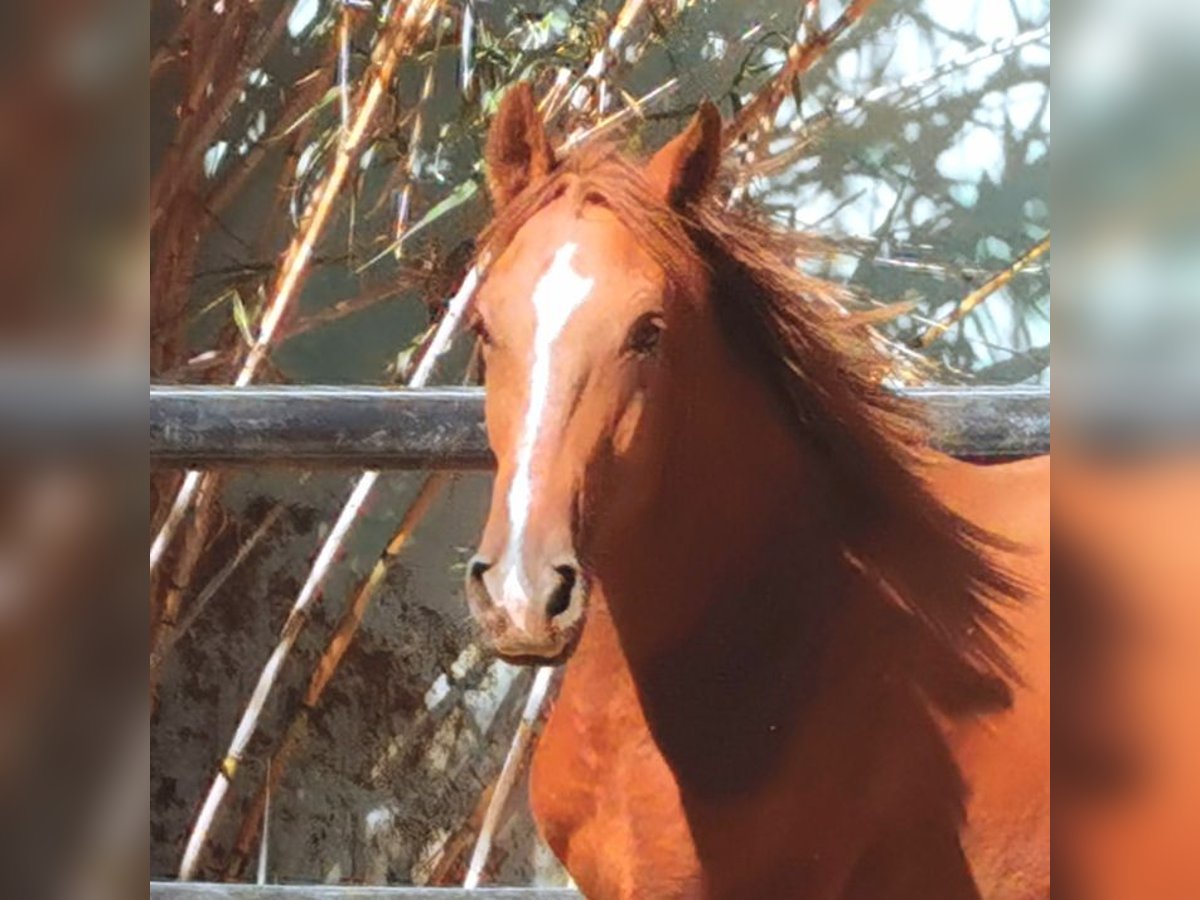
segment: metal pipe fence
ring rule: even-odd
[[[335,387],[289,386],[241,388],[196,386],[178,387],[156,386],[150,388],[150,456],[154,464],[198,468],[226,465],[296,465],[355,468],[486,470],[493,465],[483,422],[483,391],[479,388],[392,389],[380,387]],[[1042,388],[937,387],[907,390],[928,409],[938,447],[953,455],[981,459],[1019,458],[1048,452],[1050,444],[1049,390]]]
[[[573,890],[549,888],[479,888],[475,889],[410,887],[298,885],[263,885],[185,882],[150,882],[150,900],[582,900],[581,894]]]

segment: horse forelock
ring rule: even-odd
[[[575,206],[577,214],[590,204],[605,207],[629,231],[654,262],[662,268],[673,288],[692,293],[702,290],[705,279],[705,267],[683,221],[655,194],[639,167],[610,146],[600,144],[581,148],[560,162],[548,177],[530,187],[500,209],[481,237],[480,246],[487,259],[497,259],[512,242],[521,229],[551,204],[564,198]]]
[[[847,503],[846,550],[879,579],[886,602],[897,600],[936,642],[980,673],[1015,680],[1007,649],[1010,639],[998,606],[1023,596],[1023,588],[997,559],[1004,542],[953,512],[930,489],[925,470],[930,454],[928,430],[919,409],[883,384],[895,362],[845,308],[846,292],[841,287],[802,271],[800,264],[825,248],[811,235],[778,229],[753,209],[730,209],[716,191],[681,210],[673,210],[648,184],[640,167],[607,145],[585,146],[559,162],[549,176],[528,188],[500,210],[479,243],[488,257],[496,260],[525,224],[553,202],[567,196],[582,209],[591,203],[605,206],[664,271],[673,290],[710,297],[722,328],[783,398],[801,439],[818,448]]]

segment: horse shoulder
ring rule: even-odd
[[[966,827],[961,840],[983,897],[1022,900],[1049,895],[1050,873],[1050,757],[1051,735],[1050,637],[1050,467],[1048,456],[1008,463],[981,466],[947,460],[935,467],[932,481],[941,498],[964,517],[1015,546],[1000,554],[1002,562],[1025,584],[1025,596],[998,609],[1013,635],[1011,657],[1021,681],[1013,686],[1013,703],[1009,708],[945,723],[947,737],[967,787]]]
[[[541,834],[587,897],[603,900],[623,900],[651,896],[679,898],[700,897],[700,869],[675,778],[652,737],[642,713],[631,677],[600,621],[593,621],[564,675],[563,684],[539,742],[531,772],[530,799],[532,812]]]

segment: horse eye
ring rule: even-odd
[[[647,314],[639,319],[630,330],[626,340],[625,351],[631,353],[644,356],[653,352],[659,344],[664,327],[661,317],[656,314]]]

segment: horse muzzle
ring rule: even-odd
[[[565,557],[538,568],[534,576],[527,575],[519,561],[503,560],[497,565],[481,556],[475,556],[468,565],[466,590],[469,606],[493,651],[504,660],[518,665],[556,665],[565,662],[574,650],[582,631],[588,591],[587,579],[573,556]]]

